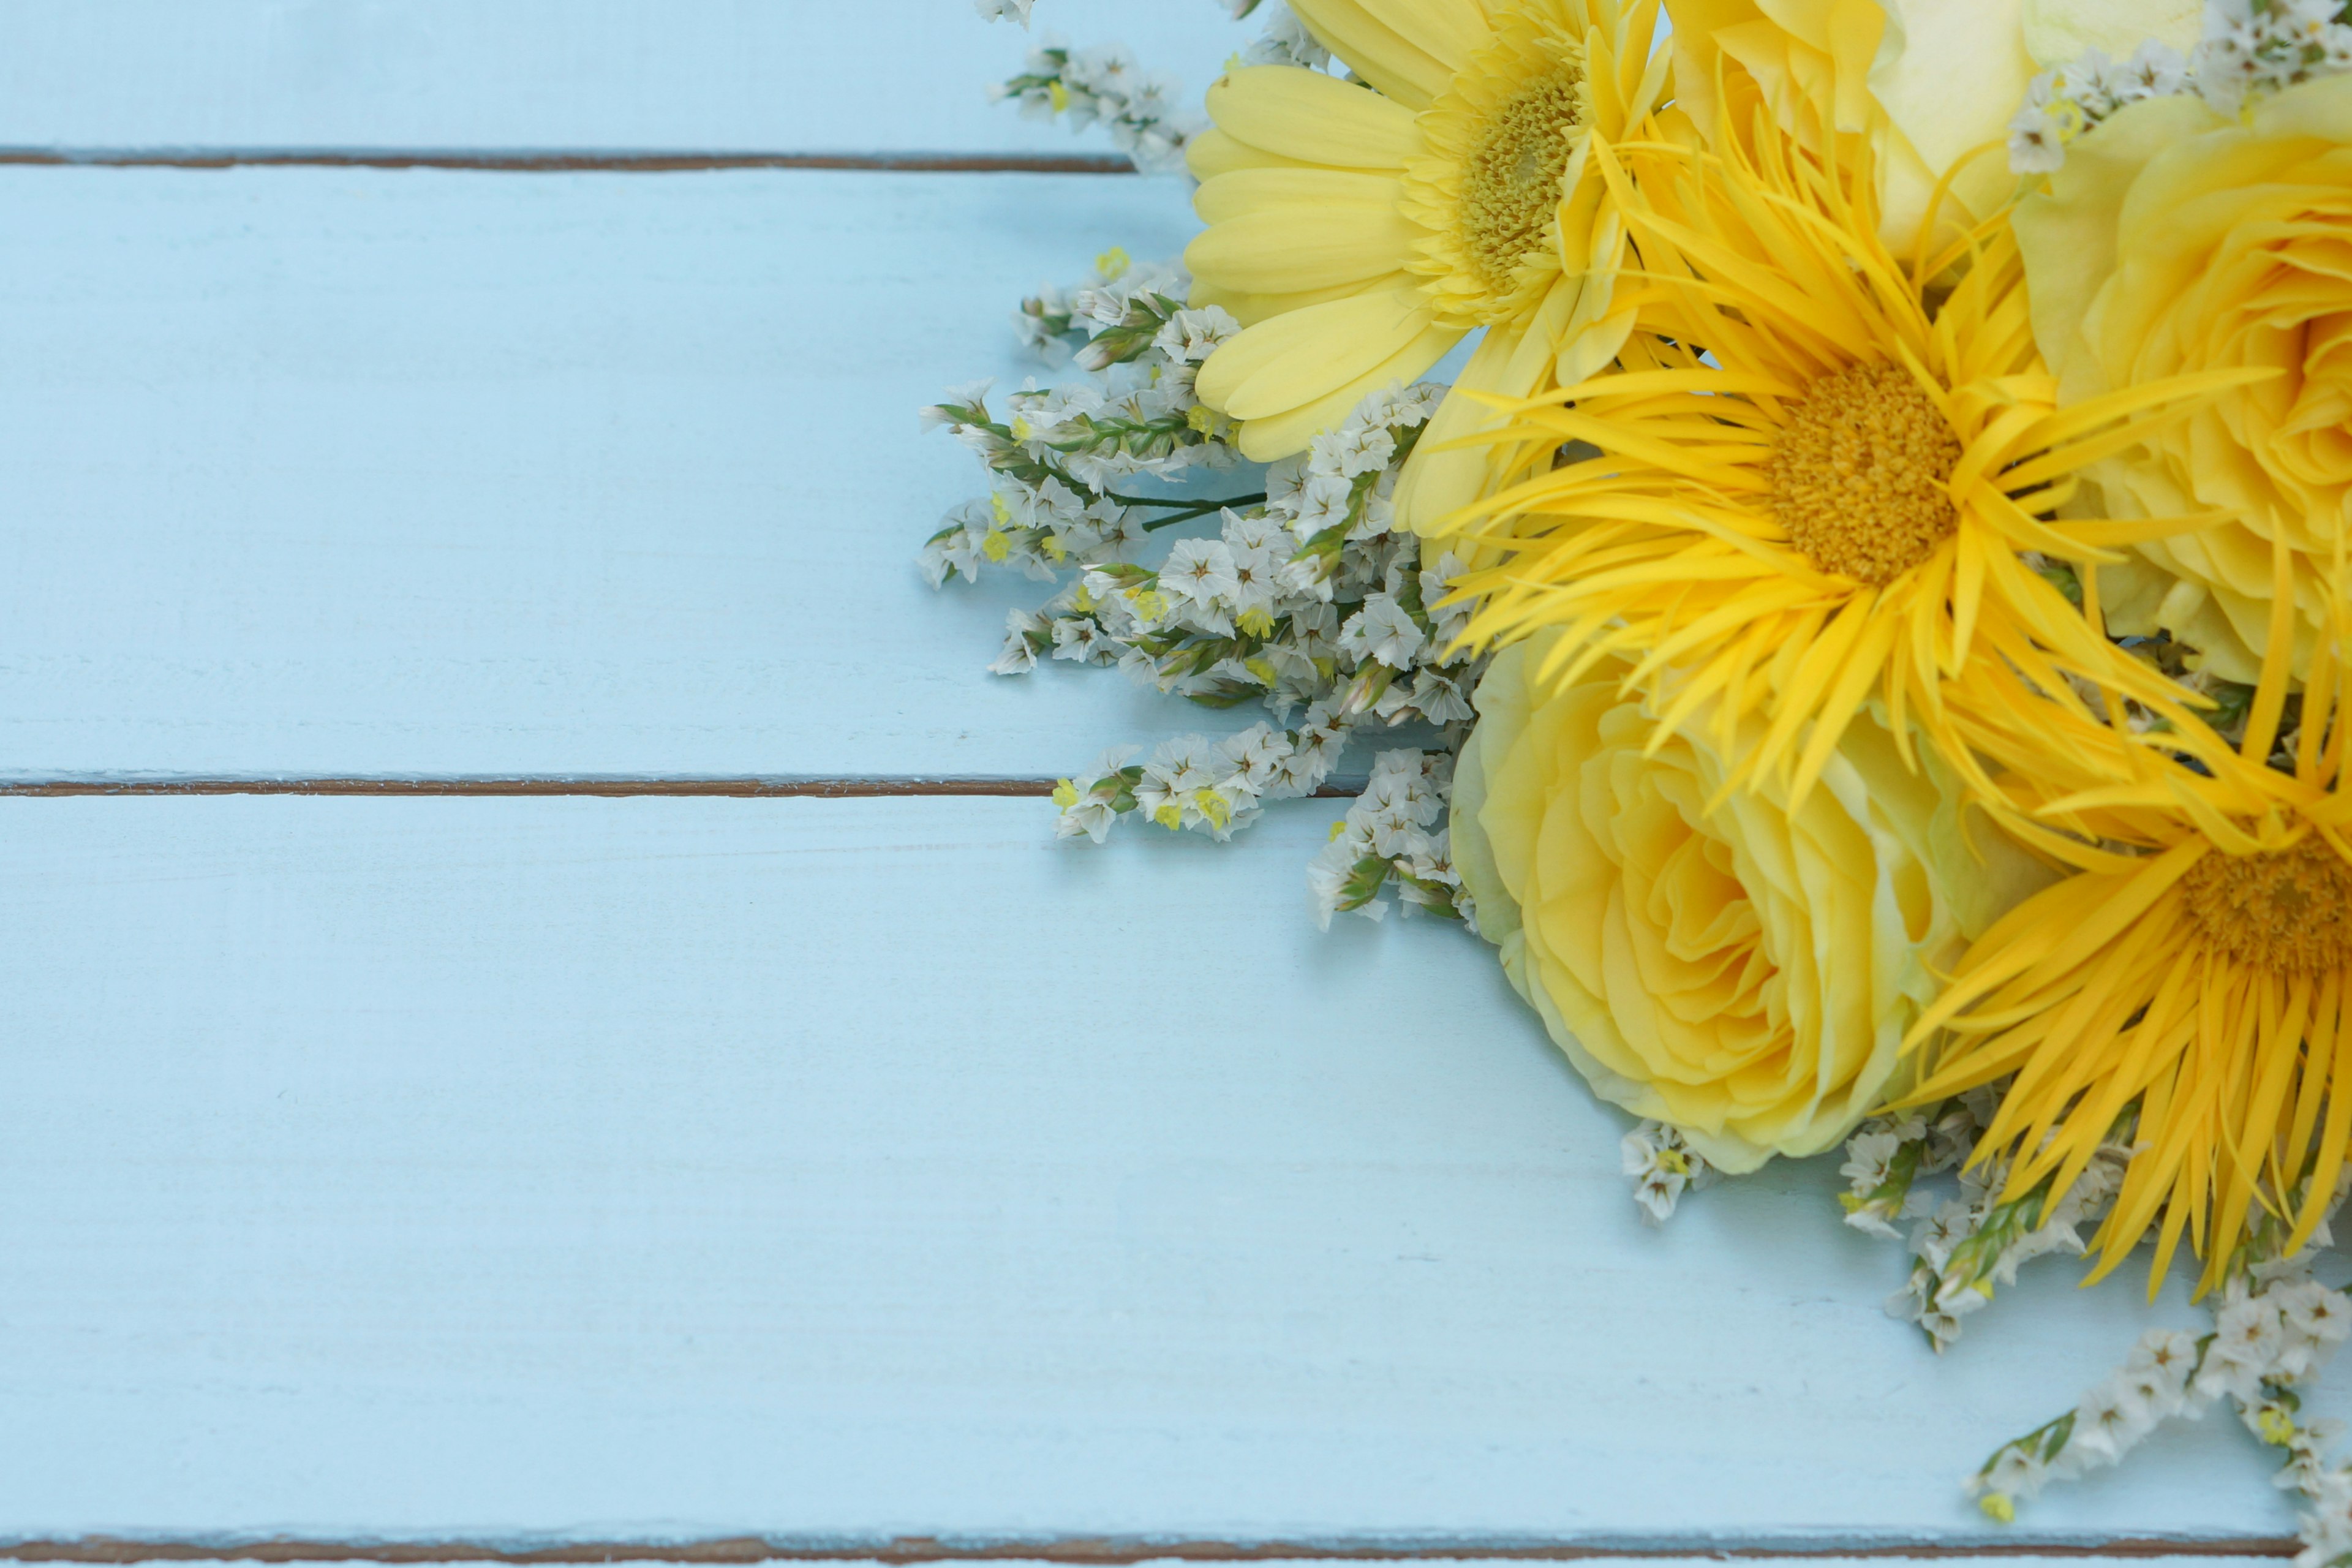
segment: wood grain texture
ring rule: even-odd
[[[1641,1228],[1615,1162],[1620,1120],[1593,1102],[1466,934],[1418,923],[1312,929],[1300,873],[1335,808],[1302,802],[1240,840],[1055,847],[1035,801],[143,799],[0,800],[0,921],[12,1044],[0,1057],[0,1254],[10,1260],[0,1304],[0,1538],[645,1541],[756,1536],[788,1543],[1145,1538],[1322,1544],[1713,1547],[2279,1537],[2290,1522],[2257,1446],[2221,1419],[2164,1434],[2127,1469],[2050,1496],[2005,1536],[1972,1513],[1954,1482],[1994,1442],[2034,1424],[2119,1358],[2144,1322],[2194,1321],[2177,1298],[2147,1309],[2127,1285],[2079,1293],[2070,1264],[2041,1265],[1942,1359],[1877,1310],[1901,1259],[1836,1223],[1831,1168],[1787,1165],[1702,1195],[1663,1234]]]
[[[1024,291],[1080,276],[1114,242],[1142,257],[1179,250],[1192,226],[1179,190],[1159,182],[1066,177],[754,172],[646,177],[286,169],[217,172],[0,169],[0,471],[9,475],[9,527],[0,531],[0,776],[1053,776],[1114,742],[1245,722],[1062,664],[1022,680],[989,676],[1007,607],[1044,596],[1020,580],[929,590],[913,559],[944,508],[979,490],[977,465],[941,433],[919,434],[915,411],[968,375],[1024,375],[1007,318]]]
[[[1175,74],[1195,99],[1256,28],[1230,22],[1219,0],[1040,0],[1035,33],[981,21],[967,0],[13,0],[0,10],[0,146],[97,149],[285,148],[848,153],[1066,152],[1108,150],[1099,132],[1084,138],[987,101],[986,87],[1019,70],[1024,51],[1049,30],[1080,46],[1124,42],[1145,69]]]

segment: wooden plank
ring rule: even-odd
[[[1063,664],[1022,680],[989,676],[1008,607],[1044,597],[1023,581],[931,591],[913,562],[943,510],[982,489],[970,455],[915,418],[952,381],[1039,369],[1015,354],[1010,312],[1039,283],[1080,278],[1104,247],[1173,255],[1192,226],[1172,186],[1133,179],[758,172],[651,177],[286,169],[215,172],[0,169],[0,201],[16,218],[0,237],[0,469],[10,480],[0,572],[0,775],[1048,775],[1086,763],[1102,745],[1244,722]]]
[[[993,1550],[961,1549],[941,1542],[913,1541],[855,1558],[800,1552],[751,1538],[650,1549],[646,1556],[584,1555],[578,1548],[545,1547],[496,1554],[419,1557],[411,1547],[293,1542],[248,1544],[234,1558],[195,1552],[140,1556],[135,1542],[28,1543],[31,1550],[57,1550],[58,1557],[35,1557],[0,1548],[0,1559],[103,1563],[124,1568],[163,1562],[206,1568],[244,1562],[428,1562],[452,1568],[490,1568],[490,1564],[593,1563],[603,1568],[645,1568],[667,1563],[730,1564],[791,1563],[811,1568],[847,1568],[851,1564],[917,1564],[984,1562],[1003,1568],[1072,1568],[1072,1564],[1142,1565],[1246,1562],[1267,1568],[1302,1568],[1336,1563],[1410,1563],[1433,1568],[1499,1568],[1511,1563],[1573,1561],[1595,1568],[1629,1568],[1689,1560],[1701,1554],[1628,1554],[1530,1547],[1480,1555],[1403,1547],[1341,1549],[1321,1553],[1223,1550],[1214,1543],[1059,1542],[1051,1556],[1022,1557]],[[2261,1551],[2184,1550],[2154,1542],[2126,1542],[2061,1552],[2000,1552],[1998,1561],[2006,1568],[2080,1568],[2088,1561],[2125,1560],[2147,1568],[2263,1568],[2292,1553],[2291,1542],[2263,1543]],[[1704,1554],[1707,1562],[1735,1560],[1757,1568],[1828,1568],[1866,1563],[1896,1568],[1987,1554],[1962,1547],[1927,1552],[1878,1552],[1866,1556],[1796,1556],[1760,1552]],[[322,1556],[288,1556],[296,1550],[323,1552]]]
[[[99,149],[221,148],[1040,153],[1109,150],[1099,131],[1080,141],[1060,125],[1024,121],[986,99],[987,86],[1014,73],[1038,36],[1058,30],[1080,46],[1124,42],[1146,70],[1174,73],[1195,99],[1256,28],[1231,21],[1219,0],[1039,0],[1035,33],[982,22],[963,0],[15,0],[0,12],[0,146]]]
[[[1654,1546],[2277,1538],[2290,1524],[2259,1447],[2220,1418],[2161,1435],[2124,1470],[2049,1496],[2004,1537],[1959,1498],[1959,1473],[2106,1370],[2147,1322],[2195,1320],[2176,1297],[2148,1309],[2128,1283],[2081,1293],[2070,1265],[2040,1265],[1940,1360],[1878,1310],[1901,1259],[1837,1223],[1832,1167],[1787,1165],[1698,1196],[1664,1233],[1642,1229],[1616,1164],[1621,1120],[1591,1100],[1466,934],[1416,922],[1313,931],[1300,877],[1334,807],[1299,802],[1240,840],[1055,847],[1035,801],[143,799],[0,801],[10,1048],[0,1056],[0,1254],[9,1260],[0,1307],[0,1538],[608,1541],[1172,1540]]]

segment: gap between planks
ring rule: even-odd
[[[525,797],[832,798],[944,797],[1050,797],[1058,783],[1055,779],[757,778],[625,779],[513,777],[509,778],[302,778],[282,779],[55,780],[0,782],[0,797],[58,797],[141,795],[251,795]],[[1359,790],[1328,784],[1315,792],[1316,798],[1354,798]]]
[[[1100,1568],[1170,1560],[1205,1563],[1408,1563],[1446,1560],[1573,1562],[1632,1559],[1704,1562],[1803,1559],[2015,1559],[2288,1558],[2300,1548],[2292,1539],[2258,1537],[2178,1540],[2123,1538],[2095,1543],[2027,1541],[1963,1543],[1874,1540],[1865,1544],[1597,1544],[1459,1541],[1399,1546],[1066,1538],[961,1544],[931,1537],[802,1544],[749,1536],[677,1542],[617,1541],[517,1548],[476,1542],[355,1542],[280,1538],[202,1542],[94,1536],[0,1544],[0,1561],[124,1564],[164,1561],[327,1562],[406,1564],[471,1563],[564,1565],[636,1562],[719,1565],[856,1561],[905,1565],[1024,1561]]]
[[[1137,171],[1122,154],[869,154],[770,153],[637,153],[594,151],[499,151],[443,152],[361,149],[182,148],[131,149],[0,148],[0,165],[217,170],[242,167],[308,167],[460,170],[532,174],[614,173],[656,174],[768,169],[840,170],[893,173],[1014,173],[1126,175]]]

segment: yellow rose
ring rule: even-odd
[[[1882,237],[1899,253],[1907,253],[1940,176],[1978,148],[2001,142],[2036,68],[2026,44],[2025,13],[2032,0],[1666,0],[1674,29],[1676,100],[1709,136],[1716,134],[1715,74],[1725,57],[1752,76],[1782,130],[1802,136],[1824,123],[1870,140],[1882,188]],[[1951,193],[1969,213],[1987,217],[2011,195],[2015,184],[1999,150],[1973,158],[1955,177]],[[2074,10],[2105,11],[2147,0],[2075,0]]]
[[[2273,544],[2283,541],[2297,616],[2293,670],[2305,673],[2352,501],[2352,76],[2313,80],[2258,101],[2242,122],[2222,118],[2192,95],[2150,100],[2126,107],[2073,144],[2048,193],[2028,199],[2014,220],[2026,265],[2036,340],[2060,377],[2063,404],[2183,372],[2244,366],[2281,373],[2230,394],[2155,439],[2092,468],[2109,516],[2175,518],[2221,509],[2236,520],[2141,544],[2127,565],[2101,569],[2101,590],[2114,630],[2144,635],[2161,627],[2204,652],[2207,667],[2231,680],[2256,679],[2275,601]]]
[[[1978,816],[1963,830],[1958,791],[1936,764],[1907,769],[1883,727],[1858,719],[1805,804],[1792,814],[1772,792],[1734,794],[1708,813],[1728,768],[1703,722],[1667,738],[1640,701],[1620,696],[1621,664],[1557,690],[1537,678],[1559,634],[1547,631],[1501,652],[1476,692],[1480,718],[1461,757],[1454,787],[1451,844],[1483,931],[1499,945],[1507,973],[1596,1093],[1636,1114],[1674,1123],[1711,1163],[1732,1173],[1832,1147],[1895,1088],[1903,1037],[1968,942],[2047,877]]]

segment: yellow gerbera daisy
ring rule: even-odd
[[[1607,656],[1627,654],[1671,725],[1708,709],[1723,742],[1752,714],[1769,721],[1733,784],[1769,774],[1800,800],[1866,700],[1882,695],[1898,738],[1915,718],[1951,763],[1982,788],[1988,782],[1952,725],[1955,705],[2007,713],[2030,731],[2052,701],[2086,711],[2070,688],[2084,679],[2175,716],[2179,692],[2109,641],[2065,592],[2066,570],[2116,558],[2105,548],[2209,520],[2054,520],[2077,469],[2239,373],[2173,379],[2063,409],[2032,342],[2018,250],[2004,221],[1983,223],[1941,254],[1896,257],[1882,243],[1867,143],[1849,137],[1818,155],[1776,127],[1747,88],[1752,144],[1725,136],[1717,153],[1657,142],[1593,150],[1641,259],[1619,290],[1640,321],[1621,352],[1622,368],[1518,407],[1515,450],[1600,449],[1492,495],[1468,515],[1493,521],[1465,531],[1505,558],[1460,580],[1461,598],[1482,597],[1469,636],[1488,644],[1563,626],[1551,673],[1567,681]]]
[[[1243,451],[1264,461],[1299,451],[1381,386],[1419,377],[1474,329],[1489,329],[1457,385],[1517,397],[1594,373],[1613,357],[1624,323],[1608,321],[1611,283],[1623,244],[1586,153],[1592,133],[1618,139],[1647,115],[1664,86],[1669,56],[1651,47],[1659,0],[1296,0],[1295,12],[1366,86],[1286,66],[1235,69],[1209,90],[1207,108],[1216,125],[1191,146],[1199,214],[1210,226],[1186,251],[1198,304],[1222,304],[1246,328],[1209,359],[1197,378],[1202,401],[1240,421]],[[1475,498],[1486,472],[1486,453],[1459,449],[1413,458],[1401,483],[1400,511],[1411,522],[1436,517]],[[1423,450],[1480,426],[1484,412],[1454,396],[1441,409]]]
[[[2206,1261],[2200,1289],[2221,1283],[2259,1207],[2289,1226],[2286,1250],[2299,1249],[2317,1227],[2344,1169],[2352,1126],[2352,797],[2341,793],[2347,710],[2341,687],[2347,602],[2339,575],[2332,635],[2320,642],[2303,691],[2291,694],[2292,603],[2282,597],[2242,742],[2232,749],[2202,725],[2193,735],[2155,731],[2132,748],[2143,763],[2134,783],[2071,791],[2054,777],[2103,737],[2058,720],[2044,735],[2042,776],[2009,779],[2012,801],[2070,830],[2042,842],[2082,871],[2020,905],[1969,951],[1946,993],[1914,1028],[1906,1048],[1923,1051],[1938,1030],[1948,1031],[1915,1102],[2015,1075],[1976,1157],[2010,1156],[2008,1196],[2063,1193],[2120,1124],[2135,1146],[2115,1208],[2095,1237],[2100,1278],[2158,1226],[2153,1291],[2186,1235]]]

